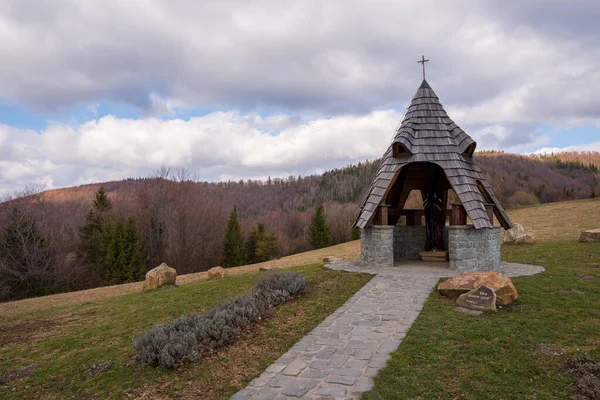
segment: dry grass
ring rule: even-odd
[[[142,291],[143,282],[135,282],[126,284],[103,287],[80,291],[26,299],[12,302],[0,303],[0,315],[9,315],[27,311],[41,310],[53,307],[84,303],[98,300]],[[276,269],[303,265],[323,263],[323,258],[330,256],[341,257],[345,259],[357,259],[360,254],[360,241],[353,241],[322,249],[297,254],[266,262],[227,269],[229,275],[238,275],[258,271],[262,266]],[[206,271],[192,274],[181,275],[177,277],[177,284],[181,285],[208,279]]]
[[[590,199],[551,203],[535,206],[522,208],[508,211],[511,220],[520,224],[533,230],[536,240],[541,242],[550,241],[578,241],[581,231],[597,228],[600,228],[600,198]]]

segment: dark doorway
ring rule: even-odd
[[[446,221],[448,202],[448,191],[451,187],[443,169],[436,164],[429,162],[416,162],[405,165],[397,174],[393,183],[384,200],[390,207],[389,223],[395,225],[401,216],[406,215],[406,225],[421,225],[421,217],[424,216],[428,236],[423,250],[428,251],[437,250],[441,251],[446,250],[443,239],[443,231]],[[410,209],[404,209],[410,192],[414,190],[420,191],[423,201],[423,206],[422,210]]]

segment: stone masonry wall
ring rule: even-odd
[[[394,258],[394,226],[375,225],[361,230],[361,263],[363,264],[374,265],[384,267],[389,267],[393,266]]]
[[[450,269],[462,271],[492,271],[497,269],[500,264],[500,227],[495,227],[491,229],[480,229],[476,230],[473,226],[448,226],[448,239],[449,263]]]

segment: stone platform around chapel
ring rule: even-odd
[[[373,387],[373,379],[398,347],[440,278],[454,276],[461,272],[448,269],[447,264],[442,267],[440,263],[406,262],[387,268],[360,265],[358,260],[332,262],[325,267],[329,269],[369,273],[377,275],[331,315],[293,346],[244,389],[235,394],[231,399],[319,399],[323,398],[350,399],[358,398]],[[497,270],[505,276],[514,277],[540,273],[545,269],[538,266],[502,262]]]

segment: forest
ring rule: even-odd
[[[162,168],[151,176],[44,191],[27,188],[4,199],[0,206],[0,301],[36,296],[140,280],[146,271],[164,262],[182,274],[203,271],[218,265],[229,266],[243,262],[251,263],[309,250],[317,246],[346,242],[357,237],[352,227],[359,206],[379,166],[379,160],[362,162],[316,175],[241,181],[201,182],[194,179],[190,170]],[[600,152],[561,153],[542,155],[518,155],[488,151],[475,154],[476,161],[484,171],[501,202],[507,208],[600,196]],[[227,253],[228,233],[234,208],[236,223],[234,237],[245,242],[244,255],[231,260]],[[326,240],[316,239],[310,223],[316,217],[328,230]],[[420,207],[420,197],[414,194],[409,200],[409,207]]]

